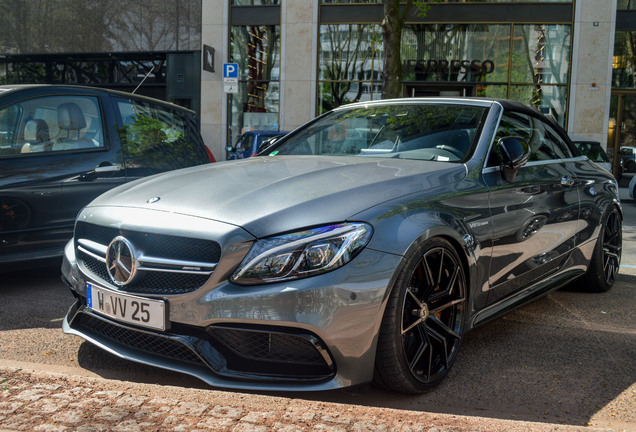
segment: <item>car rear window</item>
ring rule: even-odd
[[[209,160],[194,120],[187,112],[142,100],[132,99],[117,99],[116,106],[120,124],[119,135],[128,170],[134,170],[136,175],[148,175],[159,172],[207,163]]]

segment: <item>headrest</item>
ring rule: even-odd
[[[69,102],[70,103],[65,103],[58,106],[57,114],[58,116],[58,125],[61,129],[70,130],[78,130],[86,127],[86,123],[82,112],[80,108],[75,103]]]
[[[50,139],[49,129],[47,124],[44,120],[38,119],[28,120],[25,126],[24,137],[25,141],[36,143],[40,142],[49,141]]]

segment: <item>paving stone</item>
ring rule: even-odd
[[[244,411],[238,408],[227,406],[215,405],[209,412],[209,414],[220,417],[232,419],[238,419],[243,416]]]
[[[20,402],[0,402],[0,414],[5,415],[14,413],[17,409],[22,407],[24,404]]]
[[[37,400],[41,398],[46,394],[45,391],[41,390],[23,390],[14,398],[16,399],[26,401],[33,401]]]
[[[75,432],[101,432],[110,431],[112,427],[108,425],[104,424],[94,423],[90,423],[92,424],[82,425],[78,426],[75,430]]]
[[[196,428],[200,428],[200,430],[207,431],[211,431],[219,432],[224,431],[231,430],[231,427],[237,422],[231,418],[210,417],[196,424]]]
[[[242,418],[241,417],[241,422],[246,422],[258,424],[262,424],[268,420],[272,420],[276,418],[276,414],[272,412],[250,412]]]
[[[202,414],[205,410],[209,408],[209,405],[192,402],[179,402],[176,407],[171,410],[171,414],[176,415],[189,415],[198,416]]]
[[[305,432],[309,430],[311,430],[300,426],[292,424],[286,424],[278,423],[278,422],[273,425],[272,431],[277,432]]]
[[[33,428],[33,431],[40,432],[38,431],[49,432],[63,432],[72,430],[69,427],[61,425],[51,424],[43,424],[37,426]]]
[[[294,407],[288,409],[285,413],[283,417],[284,420],[293,423],[300,422],[298,421],[308,422],[312,421],[316,415],[313,411],[303,410],[299,408]]]
[[[255,425],[252,423],[243,423],[241,422],[232,429],[232,432],[268,432],[269,428],[265,426],[259,426]]]
[[[118,422],[130,415],[130,411],[126,409],[122,408],[112,407],[102,407],[99,412],[95,413],[94,417],[100,420],[110,422]]]
[[[116,401],[116,406],[124,406],[133,408],[134,407],[138,407],[142,405],[149,398],[144,396],[129,395],[125,395],[121,397]]]
[[[345,428],[341,426],[332,425],[320,424],[313,425],[313,427],[315,431],[337,432],[346,432],[346,428]]]
[[[143,431],[152,430],[150,429],[157,426],[154,423],[148,422],[138,422],[135,420],[128,420],[122,422],[118,424],[110,430],[118,432],[139,432]]]
[[[93,394],[93,396],[98,398],[101,397],[105,397],[111,399],[115,399],[120,397],[124,392],[122,391],[98,391]]]
[[[67,411],[56,414],[55,418],[57,422],[65,423],[69,423],[76,424],[84,421],[88,418],[91,418],[85,412],[77,410],[73,411]]]
[[[384,424],[384,425],[375,424],[367,422],[357,422],[353,424],[352,431],[355,432],[388,432],[388,425]]]

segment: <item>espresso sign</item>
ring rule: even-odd
[[[403,74],[415,73],[416,75],[425,75],[430,73],[447,74],[459,74],[486,75],[494,72],[495,68],[494,62],[490,60],[439,60],[428,60],[421,59],[417,60],[408,60],[403,63]]]

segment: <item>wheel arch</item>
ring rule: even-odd
[[[391,277],[384,296],[381,309],[384,314],[388,299],[395,287],[397,279],[413,256],[416,255],[425,243],[433,239],[440,238],[446,240],[453,248],[459,257],[466,279],[466,292],[469,315],[473,308],[471,303],[472,299],[471,287],[476,286],[476,273],[475,269],[476,263],[475,239],[469,231],[461,232],[447,225],[440,224],[429,228],[424,231],[411,242],[402,255],[402,258]]]

